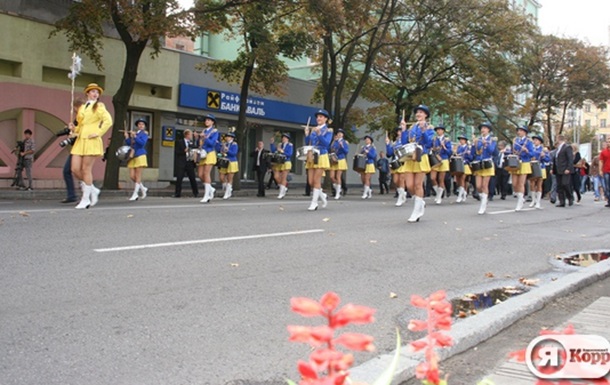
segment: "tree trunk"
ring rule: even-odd
[[[126,61],[121,84],[113,98],[114,114],[114,124],[112,130],[112,135],[107,157],[103,186],[106,189],[118,189],[120,161],[113,155],[116,151],[124,142],[124,133],[119,131],[129,129],[128,114],[128,110],[129,100],[134,89],[139,61],[146,45],[146,41],[131,43],[125,42],[126,52]]]
[[[247,119],[246,115],[247,107],[247,102],[249,91],[249,86],[254,72],[255,56],[254,54],[253,58],[245,70],[240,92],[239,112],[236,133],[236,139],[240,149],[241,154],[237,156],[243,155],[244,160],[248,153],[245,148],[246,144]],[[241,176],[233,180],[233,187],[236,191],[240,189],[240,182]],[[242,167],[245,167],[246,161],[242,162]],[[243,170],[240,170],[239,174],[243,174]]]

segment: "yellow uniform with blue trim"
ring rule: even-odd
[[[281,163],[275,163],[271,166],[274,171],[290,171],[292,167],[291,159],[293,154],[294,148],[293,144],[289,142],[283,143],[283,142],[277,147],[273,142],[270,146],[271,152],[274,153],[278,152],[283,153],[286,157],[285,162]]]
[[[221,152],[223,156],[229,161],[228,167],[219,169],[219,173],[226,174],[233,174],[239,171],[237,156],[239,149],[238,145],[235,141],[230,143],[225,143],[221,144]]]
[[[337,164],[330,164],[330,170],[342,171],[346,171],[348,168],[346,157],[349,152],[349,143],[345,139],[341,138],[342,139],[335,140],[331,145],[331,149],[336,155],[338,160]]]
[[[517,175],[528,175],[532,172],[530,163],[533,152],[534,152],[533,143],[526,135],[522,137],[516,137],[513,142],[513,153],[519,157],[520,163],[521,161],[519,170],[510,170],[509,173]]]
[[[129,168],[140,168],[148,166],[147,162],[147,158],[146,145],[148,141],[148,133],[144,130],[138,130],[134,138],[129,138],[125,139],[125,144],[133,148],[134,150],[134,157],[128,161],[127,166]]]
[[[102,102],[89,102],[81,106],[78,111],[76,117],[78,124],[75,128],[74,132],[77,136],[76,140],[71,150],[71,155],[88,156],[102,156],[105,150],[102,137],[110,128],[113,123],[112,117]],[[97,134],[97,137],[89,138],[91,134]]]
[[[368,174],[373,174],[376,172],[375,165],[376,156],[377,156],[375,147],[371,144],[372,145],[366,145],[361,149],[360,153],[366,155],[366,164],[365,169],[363,173]]]
[[[428,141],[428,134],[424,133],[427,127],[427,122],[425,127],[420,127],[418,122],[416,124],[410,127],[406,134],[409,143],[415,143],[422,147],[422,152],[421,159],[419,162],[410,158],[405,162],[406,168],[406,172],[411,173],[428,173],[431,169],[427,153]]]
[[[332,130],[325,124],[319,128],[319,133],[312,129],[309,135],[305,138],[305,142],[317,148],[319,153],[317,162],[311,161],[306,161],[306,168],[329,170],[330,168],[330,164],[328,156],[328,153],[333,134]]]
[[[432,146],[432,154],[429,156],[435,156],[436,154],[441,158],[441,162],[434,166],[432,169],[439,172],[449,172],[449,158],[452,153],[452,144],[451,140],[442,135],[434,138]]]
[[[206,151],[206,156],[200,160],[199,165],[216,165],[217,161],[216,146],[219,140],[219,134],[217,129],[213,126],[204,130],[200,135],[199,139],[201,143],[200,148]]]

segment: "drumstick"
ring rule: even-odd
[[[405,111],[403,108],[402,113],[402,121],[405,121]]]

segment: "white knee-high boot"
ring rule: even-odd
[[[480,215],[485,214],[488,201],[488,194],[482,193],[480,193],[479,196],[481,201],[480,203],[480,207],[478,213]]]
[[[147,197],[147,192],[148,188],[146,188],[142,183],[138,184],[140,185],[141,198],[143,199]]]
[[[425,204],[424,199],[418,196],[414,196],[414,206],[411,215],[407,221],[411,223],[419,221],[419,220],[424,214],[425,208]]]
[[[229,199],[232,195],[232,184],[227,183],[225,186],[225,193],[223,197],[224,200]]]
[[[535,206],[536,209],[542,209],[541,204],[542,194],[543,193],[539,191],[535,193],[535,197],[536,201]]]
[[[91,192],[91,188],[90,186],[83,183],[82,186],[82,196],[81,200],[77,206],[74,208],[79,209],[85,209],[90,207],[91,203],[90,198]]]
[[[312,195],[312,199],[310,205],[308,209],[309,211],[313,211],[317,210],[318,206],[318,200],[320,196],[321,190],[322,189],[313,189]]]
[[[404,188],[397,188],[398,197],[396,202],[395,206],[399,207],[401,206],[405,203],[406,199],[406,193]]]
[[[524,199],[524,193],[517,193],[517,205],[515,209],[515,211],[520,211],[523,209]]]
[[[91,207],[95,206],[98,202],[99,198],[99,193],[100,195],[101,190],[96,187],[93,184],[89,186],[90,188],[91,193],[90,194],[90,200],[91,202],[90,207]]]
[[[437,191],[437,195],[435,201],[436,204],[441,204],[442,202],[442,197],[445,189],[438,187],[436,191]]]
[[[322,208],[326,208],[327,206],[328,201],[327,198],[327,194],[322,191],[322,189],[319,189],[320,193],[319,194],[320,199],[322,202]]]
[[[336,200],[339,200],[341,196],[340,197],[341,189],[341,184],[336,184],[334,185],[335,189],[335,195],[334,199]]]
[[[138,183],[136,183],[132,195],[129,199],[130,201],[134,201],[138,199],[138,195],[140,188],[140,184]]]

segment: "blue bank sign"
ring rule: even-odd
[[[240,95],[236,93],[227,92],[220,90],[209,89],[201,87],[185,84],[181,84],[179,90],[179,106],[204,110],[212,112],[216,111],[235,115],[239,114]],[[304,124],[317,110],[317,108],[262,98],[252,97],[248,97],[246,115],[249,116],[299,124]]]

